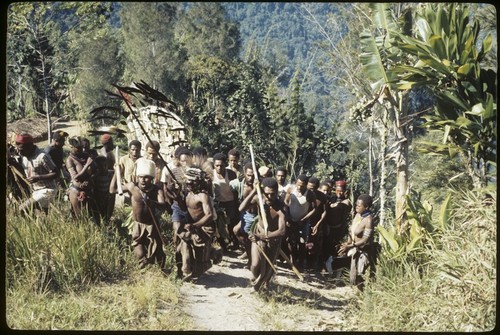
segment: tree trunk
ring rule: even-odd
[[[401,125],[399,119],[407,115],[407,100],[408,94],[405,92],[399,92],[399,108],[395,108],[395,114],[396,118],[395,122],[396,148],[395,154],[396,172],[397,183],[396,186],[396,206],[395,210],[396,220],[396,231],[402,233],[406,227],[407,218],[406,213],[406,200],[405,196],[409,193],[408,184],[408,133],[406,125]]]
[[[369,141],[368,146],[368,155],[369,175],[369,195],[373,197],[373,177],[372,158],[372,150],[373,130],[373,124],[374,120],[372,120],[370,124]]]
[[[387,174],[386,163],[386,157],[388,133],[387,131],[388,111],[384,110],[382,118],[382,126],[380,130],[381,145],[379,157],[381,166],[380,167],[380,187],[379,191],[380,205],[379,224],[385,228],[386,204],[386,178]]]
[[[41,60],[42,74],[43,78],[44,98],[44,105],[46,113],[47,124],[48,136],[48,143],[50,146],[51,140],[52,132],[50,104],[49,106],[48,88],[45,61],[43,56],[42,54]]]

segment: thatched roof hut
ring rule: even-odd
[[[6,133],[7,137],[7,142],[10,142],[12,138],[16,135],[24,132],[32,135],[35,142],[39,142],[47,140],[48,136],[47,125],[47,120],[43,118],[26,118],[24,119],[15,121],[7,124],[7,129]]]

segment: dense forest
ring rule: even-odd
[[[404,164],[405,180],[411,179],[415,190],[435,194],[451,177],[456,185],[466,185],[472,178],[476,186],[487,184],[494,168],[490,163],[496,152],[492,129],[473,124],[469,127],[478,134],[456,136],[450,128],[461,130],[464,122],[475,122],[473,112],[463,118],[453,116],[459,124],[442,126],[444,121],[435,120],[430,123],[432,106],[440,104],[436,91],[422,73],[413,74],[421,81],[405,88],[405,111],[394,105],[385,113],[380,110],[389,107],[379,94],[378,105],[372,98],[379,93],[372,88],[381,86],[378,78],[372,79],[362,71],[378,64],[363,64],[366,51],[380,53],[383,76],[407,70],[394,70],[394,64],[418,61],[419,54],[412,55],[401,47],[398,55],[384,45],[364,45],[360,36],[370,33],[378,44],[384,33],[379,27],[377,9],[365,4],[323,3],[141,3],[38,3],[15,3],[9,6],[7,50],[7,121],[38,115],[49,119],[64,115],[86,121],[94,108],[110,103],[105,91],[113,84],[128,85],[142,80],[167,95],[179,106],[178,113],[190,127],[191,143],[206,146],[211,154],[238,146],[245,153],[249,141],[255,145],[263,162],[273,167],[285,164],[293,177],[302,171],[323,178],[346,178],[350,180],[353,193],[366,192],[379,196],[383,208],[393,208],[394,197],[385,198],[402,180],[384,177],[399,172],[393,150],[405,150],[405,156],[415,156]],[[491,33],[495,35],[495,19],[490,6],[471,5],[470,17],[479,16],[483,25],[473,36],[475,48]],[[438,164],[443,166],[438,176],[423,178],[417,171],[421,160],[418,149],[435,153],[451,152],[453,159],[436,156]],[[424,10],[417,4],[394,4],[388,13],[398,29],[410,29],[399,22],[412,13]],[[496,68],[496,48],[491,48],[494,38],[489,43],[490,52],[471,60],[486,68],[478,79],[491,78],[491,71]],[[454,147],[438,145],[417,149],[416,140],[435,142],[438,130],[445,131]],[[391,108],[407,115],[403,129],[390,129],[395,115]],[[405,148],[393,147],[399,137],[408,137]],[[473,143],[461,147],[461,142],[473,139]],[[106,124],[102,119],[94,123],[96,127]],[[402,194],[408,194],[408,187],[403,187]],[[409,54],[404,60],[401,51]]]
[[[6,122],[32,117],[46,118],[49,135],[54,120],[63,116],[89,123],[95,128],[115,124],[105,116],[116,116],[111,110],[92,118],[89,112],[103,106],[125,108],[107,94],[115,85],[128,86],[143,81],[168,97],[188,128],[191,145],[205,147],[210,155],[236,147],[248,157],[248,145],[252,144],[260,162],[272,168],[286,166],[293,181],[300,172],[322,179],[347,179],[353,201],[361,192],[373,195],[378,227],[377,236],[388,259],[415,265],[418,274],[429,259],[422,249],[443,247],[434,238],[445,228],[455,192],[462,193],[472,189],[483,192],[477,201],[496,199],[497,121],[497,12],[490,4],[418,3],[267,3],[69,2],[18,2],[10,4],[7,11],[7,84]]]

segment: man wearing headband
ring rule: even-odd
[[[186,197],[186,203],[188,214],[188,219],[187,223],[182,225],[178,231],[179,243],[177,247],[176,258],[182,258],[182,267],[178,270],[178,274],[186,281],[199,276],[211,267],[212,264],[210,258],[211,253],[213,236],[215,232],[214,215],[214,210],[203,183],[205,179],[205,174],[200,168],[187,168],[185,175],[185,183],[188,193]]]
[[[55,179],[58,174],[58,169],[50,157],[42,150],[34,144],[33,138],[30,134],[24,133],[16,136],[16,146],[18,151],[22,157],[22,165],[26,175],[26,179],[30,184],[32,188],[31,198],[25,201],[21,204],[20,208],[24,213],[28,213],[33,206],[42,209],[47,214],[49,205],[55,199],[56,193],[56,184]]]
[[[136,162],[136,181],[128,183],[122,186],[123,191],[131,194],[132,213],[134,221],[132,231],[132,246],[139,263],[140,269],[144,268],[148,264],[158,263],[163,270],[165,263],[165,254],[163,250],[163,243],[159,227],[159,215],[165,208],[166,204],[163,189],[154,184],[153,180],[155,173],[155,166],[154,162],[145,158],[139,158]],[[111,181],[109,192],[113,194],[117,192],[116,174]]]
[[[107,134],[103,134],[100,138],[100,143],[102,144],[102,148],[98,151],[98,155],[106,157],[108,170],[114,170],[114,166],[116,161],[116,159],[113,153],[114,146],[113,141],[113,137],[112,139],[111,135],[106,133]]]

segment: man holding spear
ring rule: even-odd
[[[165,262],[165,254],[163,250],[163,242],[157,218],[157,210],[164,210],[166,204],[164,195],[162,189],[153,183],[155,172],[155,167],[154,162],[145,158],[139,158],[136,162],[136,181],[128,183],[122,186],[122,191],[131,193],[131,198],[133,218],[132,245],[141,269],[149,264],[158,263],[163,270]],[[112,195],[117,192],[120,185],[116,178],[116,173],[110,185],[109,191]]]
[[[250,195],[243,201],[255,204],[262,202],[263,211],[258,221],[249,234],[249,239],[252,243],[251,248],[251,261],[250,270],[252,274],[252,284],[255,290],[259,291],[261,287],[266,285],[272,277],[276,270],[274,266],[276,259],[281,247],[281,240],[285,233],[285,223],[286,225],[284,204],[278,197],[278,182],[274,179],[269,177],[262,180],[263,192],[263,200],[257,194],[260,187],[258,180]]]

